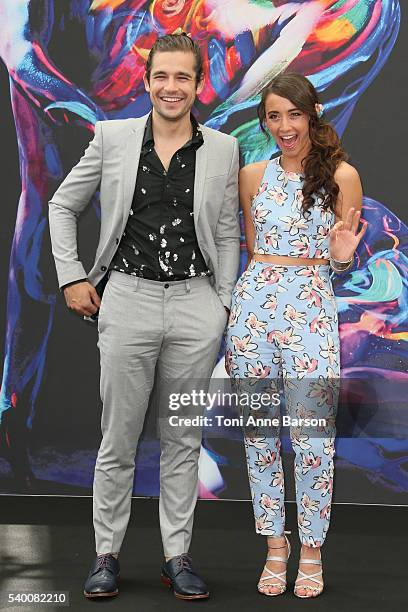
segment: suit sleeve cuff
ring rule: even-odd
[[[86,278],[82,278],[68,283],[60,287],[61,292],[66,288],[72,285],[79,283],[88,281],[88,279]]]

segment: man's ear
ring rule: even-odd
[[[147,93],[148,92],[149,94],[150,90],[149,82],[147,78],[146,71],[143,77],[144,86]]]
[[[202,73],[199,81],[196,88],[196,94],[199,95],[202,91],[204,87],[205,82],[204,77],[204,73]]]

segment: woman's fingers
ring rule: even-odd
[[[337,236],[337,232],[342,229],[344,225],[343,221],[339,221],[332,227],[329,233],[333,238],[336,238]]]
[[[351,230],[353,222],[355,210],[354,208],[350,208],[348,212],[347,213],[346,218],[344,222],[344,229]]]
[[[360,221],[361,211],[355,211],[355,212],[352,219],[351,227],[351,231],[355,234],[358,230],[359,223]]]
[[[361,211],[355,211],[355,209],[350,209],[347,214],[346,221],[339,221],[333,226],[329,232],[330,239],[332,247],[339,245],[345,246],[346,245],[350,246],[353,245],[355,250],[367,230],[368,224],[364,219],[361,219]],[[358,227],[361,220],[361,228],[358,232]]]
[[[363,220],[361,221],[362,225],[362,226],[360,230],[356,236],[359,242],[360,241],[364,235],[367,229],[368,225],[367,221]]]
[[[335,230],[335,232],[343,230],[352,232],[355,235],[361,238],[363,234],[366,230],[366,222],[361,220],[361,210],[356,211],[353,207],[347,213],[345,221],[338,222],[333,226],[332,230]],[[360,236],[361,229],[358,233],[358,229],[360,221],[363,223],[365,228],[362,234]]]

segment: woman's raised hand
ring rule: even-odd
[[[367,228],[367,222],[363,220],[361,229],[357,232],[360,220],[361,211],[357,211],[353,208],[350,208],[344,221],[342,220],[336,223],[329,232],[330,244],[330,257],[335,260],[340,262],[349,261],[353,256],[358,245],[365,233]]]

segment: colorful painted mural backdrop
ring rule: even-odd
[[[326,116],[343,135],[357,102],[383,68],[398,36],[400,21],[399,0],[156,0],[149,2],[141,0],[2,0],[0,7],[0,55],[8,71],[20,162],[21,189],[10,259],[4,369],[0,397],[1,430],[0,473],[22,481],[32,474],[51,483],[90,488],[96,448],[78,449],[67,457],[49,444],[45,456],[31,438],[35,429],[37,400],[45,373],[47,345],[53,330],[57,291],[46,280],[53,261],[44,254],[47,232],[47,200],[83,152],[78,144],[72,156],[62,135],[72,134],[72,141],[83,144],[91,138],[96,120],[141,116],[151,108],[142,81],[147,53],[159,35],[185,30],[200,44],[205,60],[205,87],[196,106],[201,121],[210,127],[230,133],[239,139],[244,164],[271,157],[277,152],[274,142],[263,137],[255,113],[261,89],[271,78],[285,70],[301,72],[313,82],[324,101]],[[376,411],[396,400],[380,428],[369,437],[339,438],[337,445],[338,466],[363,474],[390,492],[408,493],[408,421],[398,396],[407,380],[407,228],[395,214],[368,194],[364,201],[364,216],[370,224],[352,273],[335,281],[340,314],[343,379],[366,379],[367,398],[362,391],[358,399],[361,407],[369,405],[375,393]],[[200,473],[203,496],[230,496],[228,476],[236,458],[209,439],[204,443]],[[146,441],[139,455],[135,493],[157,494],[158,441]],[[97,193],[93,205],[98,215]],[[243,496],[246,492],[243,473]]]

